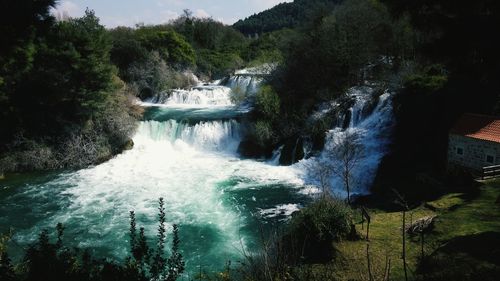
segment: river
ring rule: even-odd
[[[198,271],[214,272],[222,270],[227,261],[244,261],[243,253],[250,253],[258,248],[261,233],[283,224],[292,214],[310,201],[318,191],[304,167],[329,155],[323,152],[292,166],[278,166],[274,160],[242,159],[237,152],[238,146],[247,131],[242,119],[251,108],[251,104],[234,105],[230,98],[231,91],[237,88],[252,96],[257,90],[261,79],[249,76],[237,76],[222,84],[216,83],[196,87],[190,90],[177,90],[173,94],[141,103],[146,109],[144,120],[139,122],[133,148],[102,164],[77,171],[67,171],[10,178],[0,182],[0,234],[13,228],[14,234],[10,249],[12,256],[17,256],[44,228],[53,229],[57,223],[62,222],[66,228],[64,239],[67,245],[90,248],[95,256],[123,259],[129,256],[128,241],[129,211],[135,211],[139,228],[143,225],[152,245],[156,236],[158,199],[162,197],[165,201],[167,228],[177,223],[180,227],[181,250],[185,258],[188,275]],[[348,93],[355,101],[349,112],[350,120],[347,130],[356,130],[361,133],[366,151],[362,164],[354,173],[358,182],[358,193],[366,192],[373,179],[380,160],[386,151],[392,119],[389,93],[376,97],[377,102],[367,110],[367,100],[373,99],[373,94],[367,89],[356,89]],[[339,124],[328,133],[328,140],[341,137],[345,131]],[[339,180],[332,178],[332,184],[342,197]],[[316,113],[320,115],[335,107],[334,103]]]

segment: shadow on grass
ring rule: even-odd
[[[500,232],[483,232],[483,233],[458,237],[454,238],[436,250],[422,262],[420,264],[417,271],[424,280],[435,281],[441,280],[445,281],[454,280],[476,280],[487,281],[500,280]]]

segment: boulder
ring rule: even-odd
[[[272,154],[272,150],[262,146],[255,142],[251,140],[245,140],[239,143],[238,152],[242,157],[247,158],[269,158]]]
[[[412,234],[418,234],[424,232],[424,233],[429,231],[433,228],[434,222],[437,216],[427,216],[417,220],[411,224],[405,226],[405,229],[407,233]]]
[[[132,139],[128,139],[126,143],[124,144],[123,149],[124,151],[133,149],[134,145],[134,143]]]
[[[297,137],[299,138],[294,138],[290,139],[285,143],[281,152],[280,158],[279,161],[280,165],[291,165],[295,163],[296,163],[304,158],[304,141],[302,137]]]

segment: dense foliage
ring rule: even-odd
[[[492,38],[500,25],[499,4],[493,1],[484,0],[473,3],[461,1],[393,1],[347,0],[310,17],[304,17],[304,22],[290,31],[286,29],[265,34],[249,44],[248,52],[256,53],[252,48],[257,45],[263,57],[271,57],[275,50],[281,64],[268,82],[279,96],[280,104],[279,121],[257,113],[259,135],[273,138],[266,143],[275,147],[290,142],[295,145],[302,135],[312,139],[314,149],[321,149],[325,131],[333,126],[332,121],[326,118],[310,122],[308,117],[318,104],[338,98],[353,86],[362,85],[367,81],[379,91],[387,89],[397,93],[394,103],[396,119],[395,138],[388,157],[383,160],[374,191],[389,192],[394,188],[412,190],[414,185],[408,184],[407,179],[423,173],[445,181],[447,142],[448,131],[460,115],[466,112],[499,115],[499,87],[494,78],[500,75],[498,52],[500,46]],[[272,23],[272,17],[266,19],[265,15],[272,15],[280,9],[273,9],[251,19]],[[234,27],[242,26],[253,21],[238,22]],[[303,5],[302,1],[295,1],[293,5]],[[312,12],[312,7],[302,13]]]
[[[342,2],[342,0],[296,0],[290,3],[281,3],[270,9],[260,13],[251,16],[243,20],[240,20],[233,25],[236,29],[246,35],[252,36],[287,28],[293,28],[305,23],[317,13],[321,13],[322,10],[331,10],[335,4]]]
[[[18,11],[20,15],[31,13],[31,17],[38,19],[27,26],[23,16],[2,24],[3,33],[2,54],[0,63],[0,106],[2,117],[0,121],[2,132],[0,139],[0,171],[12,171],[69,167],[79,167],[102,161],[121,150],[129,140],[129,135],[135,127],[132,109],[126,98],[127,87],[116,77],[115,70],[109,59],[111,43],[108,39],[107,32],[92,11],[87,11],[85,17],[55,22],[48,11],[54,3],[50,1],[16,1],[16,4],[9,4],[7,8],[28,8],[34,5],[37,9],[25,11]]]
[[[197,73],[203,76],[207,76],[211,78],[221,78],[226,75],[230,74],[236,69],[243,67],[244,63],[241,53],[246,48],[247,42],[243,35],[234,29],[214,20],[210,18],[196,18],[192,16],[190,11],[185,11],[184,15],[180,17],[171,23],[172,27],[186,38],[196,51]]]
[[[500,115],[500,87],[496,80],[500,76],[499,40],[493,40],[492,34],[497,33],[500,25],[500,6],[498,2],[485,0],[472,2],[458,1],[393,1],[385,0],[395,18],[405,14],[410,18],[412,27],[419,35],[417,46],[418,59],[413,61],[416,65],[414,72],[406,77],[404,86],[396,102],[397,127],[391,155],[385,159],[382,167],[377,191],[383,191],[385,186],[395,186],[410,193],[414,185],[401,185],[409,178],[415,178],[416,174],[428,174],[443,182],[447,180],[443,175],[446,171],[446,156],[449,130],[462,113],[468,112],[491,115]],[[393,177],[395,168],[398,172],[398,177]]]
[[[139,25],[134,28],[120,27],[106,31],[92,11],[88,10],[83,18],[64,18],[57,21],[50,15],[50,9],[55,5],[55,1],[24,1],[2,2],[2,9],[11,11],[13,16],[3,17],[1,26],[2,38],[0,62],[0,108],[2,133],[0,137],[0,172],[80,167],[104,161],[132,144],[129,138],[135,127],[134,119],[140,116],[140,110],[131,104],[135,97],[145,99],[175,88],[186,88],[198,83],[194,73],[206,79],[221,78],[244,65],[243,52],[247,60],[254,60],[260,53],[253,55],[245,51],[249,42],[241,33],[212,19],[195,19],[189,11],[169,24],[147,26]]]
[[[295,249],[298,261],[299,256],[302,262],[327,262],[331,260],[335,251],[333,249],[334,243],[350,237],[353,225],[352,216],[353,218],[352,209],[342,200],[325,195],[307,207],[301,210],[291,221],[284,238],[290,243],[290,249]]]
[[[325,132],[333,126],[331,120],[321,119],[312,124],[308,123],[310,114],[319,103],[329,101],[339,97],[350,87],[363,84],[367,80],[376,81],[382,86],[388,78],[388,73],[395,73],[388,62],[389,58],[397,64],[413,55],[413,41],[415,37],[407,17],[393,20],[387,8],[378,1],[362,0],[348,0],[330,9],[323,10],[300,27],[293,30],[283,30],[264,35],[250,44],[248,50],[257,53],[264,57],[268,54],[277,53],[275,61],[281,62],[268,82],[278,97],[280,105],[276,114],[279,118],[259,113],[259,107],[267,107],[262,103],[257,106],[257,117],[261,125],[268,124],[256,128],[265,128],[263,136],[275,136],[267,144],[274,145],[285,144],[284,151],[293,152],[303,137],[312,138],[314,149],[321,149],[324,141]],[[290,157],[291,161],[284,159],[283,164],[301,160],[297,157]],[[254,46],[258,47],[258,51],[252,50]],[[270,48],[271,43],[276,47]]]

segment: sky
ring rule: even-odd
[[[243,19],[255,13],[263,11],[283,2],[291,2],[294,0],[60,0],[54,14],[60,14],[64,13],[72,17],[81,17],[87,7],[95,11],[96,15],[101,19],[101,23],[107,27],[112,28],[118,26],[133,26],[138,23],[151,24],[158,24],[165,23],[180,16],[185,8],[192,11],[194,16],[201,17],[211,17],[226,24],[232,24],[238,20]]]

